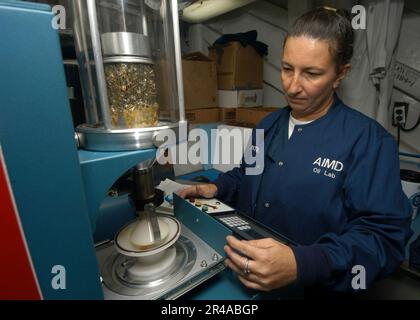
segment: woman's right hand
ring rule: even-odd
[[[216,196],[217,192],[217,186],[214,184],[201,184],[199,185],[195,185],[182,190],[178,192],[178,195],[183,198],[203,197],[206,198],[213,198]]]

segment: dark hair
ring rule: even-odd
[[[349,62],[353,54],[354,32],[351,23],[351,15],[347,10],[341,9],[335,9],[327,7],[319,7],[304,14],[296,20],[290,29],[284,41],[284,45],[289,37],[307,36],[314,39],[318,39],[327,41],[330,43],[331,53],[335,61],[337,73],[340,69],[340,68]]]

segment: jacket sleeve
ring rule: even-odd
[[[345,179],[342,191],[343,204],[347,211],[347,222],[340,234],[330,233],[324,235],[313,244],[308,246],[293,247],[298,269],[298,283],[305,286],[319,285],[335,291],[354,291],[371,285],[373,281],[386,277],[396,270],[405,257],[405,246],[412,233],[410,228],[411,218],[411,206],[401,187],[399,167],[398,149],[393,137],[387,134],[378,135],[377,131],[371,128],[359,138],[352,151],[352,156]],[[362,276],[356,281],[363,280],[365,274],[365,283],[355,283],[356,275]]]
[[[225,173],[220,174],[215,182],[214,182],[218,189],[217,194],[217,198],[229,205],[235,206],[241,184],[244,174],[244,169],[242,165],[238,168],[235,168]]]

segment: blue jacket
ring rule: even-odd
[[[335,291],[353,291],[352,280],[360,271],[355,266],[362,265],[366,273],[366,286],[396,270],[405,257],[405,245],[412,233],[410,227],[411,207],[402,189],[400,180],[398,150],[394,138],[378,123],[345,105],[335,96],[333,104],[326,115],[308,124],[296,126],[289,141],[287,136],[290,107],[283,108],[267,116],[255,129],[264,129],[264,154],[264,172],[259,175],[245,175],[245,168],[255,166],[243,162],[241,166],[219,176],[215,183],[218,188],[218,198],[259,221],[299,244],[293,248],[298,270],[298,284],[305,286],[319,285]],[[252,141],[254,153],[258,150],[254,131]]]

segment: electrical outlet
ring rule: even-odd
[[[405,102],[396,102],[394,103],[393,114],[393,126],[395,126],[399,125],[404,127],[406,123],[407,119],[408,109],[409,104]]]

